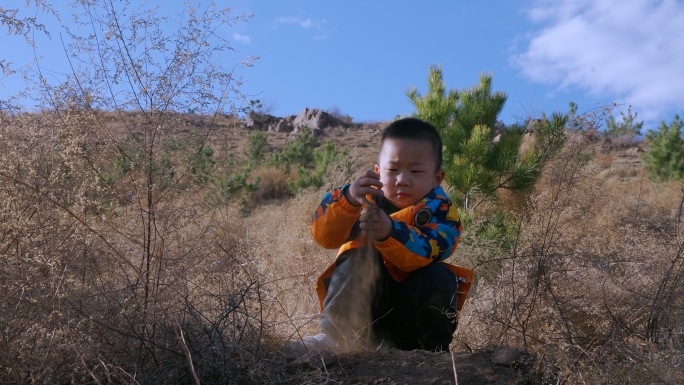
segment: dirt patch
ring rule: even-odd
[[[492,362],[488,353],[452,353],[436,353],[424,351],[379,350],[372,352],[363,352],[340,355],[332,362],[314,372],[310,383],[325,384],[386,384],[390,385],[411,384],[430,384],[437,385],[458,383],[463,384],[527,384],[535,382],[532,370],[532,359],[528,356],[523,356],[510,366],[497,365]]]

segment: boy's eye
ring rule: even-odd
[[[421,173],[425,171],[421,170],[413,170],[410,172],[415,173]]]
[[[394,168],[388,168],[387,171],[394,172],[395,172],[398,170]]]

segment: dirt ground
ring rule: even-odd
[[[535,376],[531,369],[533,365],[530,356],[521,356],[510,365],[498,365],[492,362],[490,353],[436,353],[424,351],[378,350],[379,351],[352,353],[346,354],[326,360],[327,364],[319,363],[305,363],[309,368],[314,367],[307,384],[384,384],[391,385],[414,384],[430,384],[434,385],[451,384],[530,384],[535,382]]]

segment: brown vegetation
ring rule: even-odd
[[[328,171],[328,186],[286,198],[287,181],[271,167],[256,171],[262,182],[253,193],[249,216],[235,198],[219,204],[207,198],[208,184],[192,183],[192,174],[180,152],[169,152],[174,173],[153,183],[168,183],[164,189],[150,186],[143,167],[113,178],[115,163],[136,116],[119,118],[76,109],[64,114],[4,116],[0,125],[0,288],[3,297],[0,315],[0,382],[7,383],[237,383],[372,382],[405,383],[419,378],[436,383],[453,383],[453,367],[463,371],[461,378],[487,378],[498,382],[527,381],[582,383],[644,382],[682,383],[682,330],[683,292],[680,184],[656,184],[645,176],[639,153],[630,155],[623,148],[606,153],[589,137],[577,133],[547,167],[538,186],[523,199],[502,196],[498,205],[489,205],[463,234],[463,242],[452,261],[475,269],[478,279],[461,316],[453,347],[457,357],[375,353],[340,358],[335,368],[288,367],[279,348],[284,341],[316,332],[318,307],[313,288],[316,276],[334,258],[335,250],[323,250],[310,239],[310,217],[326,188],[348,181],[351,174],[373,166],[379,131],[374,127],[326,131],[326,138],[349,149],[347,163]],[[225,164],[227,156],[243,157],[245,134],[228,119],[214,120],[208,127],[179,114],[175,127],[209,143],[219,164]],[[510,240],[506,246],[474,232],[486,212],[506,211]],[[363,360],[372,368],[374,358],[388,367],[413,365],[411,376],[426,368],[422,377],[397,377],[374,369],[364,379],[354,368]],[[498,347],[511,347],[528,353],[529,360],[510,361],[511,368],[496,367],[486,358]],[[270,133],[268,148],[282,148],[289,139],[285,134]],[[180,145],[171,133],[165,140]],[[469,377],[476,369],[485,375]]]
[[[492,251],[489,257],[480,257],[480,280],[462,317],[457,345],[477,350],[506,345],[514,346],[537,355],[537,372],[546,381],[565,381],[571,383],[654,382],[681,383],[682,343],[681,325],[682,262],[680,184],[656,184],[645,176],[639,154],[627,155],[625,149],[603,154],[598,146],[581,134],[570,139],[561,153],[548,166],[520,216],[519,234],[510,252],[503,253]],[[627,156],[634,160],[627,168],[618,160]],[[461,256],[477,255],[477,251],[461,248]],[[496,269],[486,268],[487,264],[496,264]]]

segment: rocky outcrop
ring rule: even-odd
[[[259,113],[254,111],[250,111],[245,121],[246,128],[261,130],[267,130],[267,128],[276,123],[280,119],[276,117],[268,114]]]
[[[349,128],[350,124],[330,114],[318,109],[314,109],[304,108],[298,115],[281,118],[266,114],[250,111],[245,121],[245,126],[250,129],[272,132],[290,132],[296,136],[304,126],[311,130],[313,135],[323,135],[323,129],[335,127]]]
[[[311,129],[324,129],[330,127],[348,127],[348,124],[328,113],[317,109],[304,108],[297,116],[294,120],[293,125],[294,123],[295,128],[305,126]]]
[[[267,130],[270,132],[292,132],[294,129],[293,120],[294,122],[294,116],[289,116],[287,117],[279,119],[274,125],[273,125]]]

